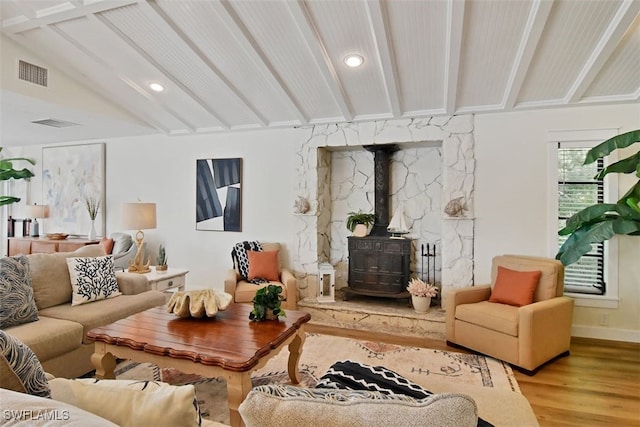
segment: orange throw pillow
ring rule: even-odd
[[[520,307],[525,305],[532,304],[535,291],[541,276],[541,271],[516,271],[498,266],[498,270],[495,284],[490,297],[489,302],[501,303]]]
[[[248,279],[251,280],[259,278],[271,281],[279,281],[278,251],[251,251],[247,251],[249,268],[248,269]]]
[[[106,254],[108,255],[112,253],[113,248],[114,244],[114,240],[110,238],[104,237],[100,240],[100,244],[104,249]]]

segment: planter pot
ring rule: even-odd
[[[416,313],[427,313],[429,310],[431,302],[431,298],[429,297],[423,297],[413,296],[412,294],[412,304]]]
[[[166,273],[168,268],[168,265],[156,265],[155,269],[157,273]]]
[[[272,309],[267,309],[265,315],[265,319],[268,320],[277,320],[278,318],[278,316],[274,314]]]
[[[360,237],[364,237],[368,235],[368,226],[364,224],[356,224],[356,225],[353,232],[353,236]]]

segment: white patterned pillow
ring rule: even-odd
[[[0,362],[2,369],[7,368],[15,375],[10,376],[18,380],[19,384],[11,381],[7,381],[8,384],[3,383],[2,387],[21,392],[42,397],[50,398],[51,394],[48,382],[44,371],[40,362],[37,357],[29,347],[16,338],[0,330]]]
[[[161,427],[186,426],[201,426],[201,418],[194,385],[173,386],[163,382],[136,380],[112,380],[55,378],[50,381],[52,398],[83,409],[124,427],[147,426]]]
[[[35,301],[34,294],[31,282],[28,257],[24,256],[6,257],[0,258],[0,328],[8,328],[6,327],[32,322],[38,320],[38,312]]]
[[[72,306],[78,305],[114,297],[121,295],[118,286],[115,274],[113,257],[110,255],[99,257],[78,257],[66,259],[70,276],[72,288]]]

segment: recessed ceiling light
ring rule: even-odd
[[[345,64],[350,67],[358,67],[362,65],[365,59],[361,56],[356,54],[352,54],[347,56],[344,59]]]
[[[157,92],[161,92],[165,90],[164,86],[158,83],[152,82],[154,83],[149,83],[149,88]]]

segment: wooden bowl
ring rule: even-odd
[[[51,234],[46,234],[47,238],[51,239],[52,240],[62,240],[66,239],[69,235],[65,233],[49,233]]]

